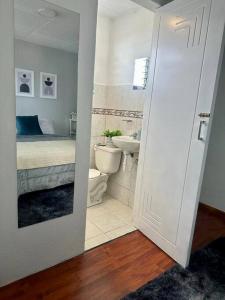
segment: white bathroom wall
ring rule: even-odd
[[[109,116],[106,117],[106,129],[120,129],[124,135],[130,135],[142,128],[142,115],[145,101],[147,101],[148,94],[148,90],[133,90],[134,63],[136,58],[146,57],[150,57],[154,17],[154,13],[141,7],[135,12],[121,17],[114,20],[111,39],[111,48],[109,66],[109,83],[107,95],[107,108],[122,110],[127,111],[127,117]],[[128,206],[133,207],[135,186],[136,185],[137,167],[138,162],[136,158],[128,157],[125,171],[122,166],[125,158],[123,155],[119,172],[110,177],[108,188],[108,193],[113,197],[119,200]]]
[[[96,43],[95,66],[94,86],[93,105],[92,103],[93,108],[106,108],[106,103],[107,92],[109,69],[109,58],[111,37],[112,21],[111,19],[103,16],[98,16],[97,21]],[[105,129],[105,125],[106,119],[105,115],[99,114],[92,114],[92,126],[91,137],[90,160],[90,164],[91,168],[95,168],[94,156],[94,152],[93,148],[95,144],[104,143],[105,140],[102,134]]]
[[[109,68],[109,60],[110,42],[111,36],[112,20],[109,18],[101,16],[98,16],[97,21],[96,43],[96,47],[95,66],[95,74],[94,81],[96,85],[101,85],[105,86],[108,84]]]
[[[98,17],[98,23],[97,34],[97,40],[95,68],[95,92],[93,102],[92,129],[91,167],[95,167],[93,145],[98,142],[104,142],[104,138],[100,134],[106,129],[114,130],[119,128],[124,135],[130,135],[142,128],[142,122],[143,108],[149,91],[133,90],[132,86],[134,70],[134,63],[136,58],[149,56],[151,52],[151,42],[153,29],[154,13],[140,7],[136,11],[111,20],[107,18]],[[121,167],[118,173],[112,176],[109,181],[108,188],[108,193],[115,198],[132,207],[133,205],[133,198],[135,186],[137,166],[137,159],[129,157],[125,172]],[[107,68],[104,82],[98,71],[102,69],[104,75]],[[106,55],[103,55],[104,50],[107,53],[108,61],[105,59]]]
[[[0,154],[0,286],[44,269],[82,253],[84,248],[87,196],[90,140],[91,110],[94,72],[95,37],[97,6],[97,0],[48,0],[52,3],[77,12],[81,14],[80,39],[80,48],[78,60],[78,130],[76,148],[76,168],[74,213],[68,216],[21,229],[18,229],[17,216],[16,146],[16,128],[15,124],[16,108],[14,82],[15,75],[14,64],[14,41],[13,0],[0,0],[0,38],[1,42],[0,53],[0,103],[1,107],[0,114],[0,137],[1,141]]]
[[[201,196],[201,202],[220,210],[225,211],[225,53],[224,56],[221,75],[220,80],[213,121],[209,145],[203,182]]]
[[[152,35],[153,24],[154,18],[154,13],[144,8],[139,8],[136,12],[114,19],[113,23],[113,27],[111,39],[112,40],[111,45],[110,59],[109,66],[109,85],[120,85],[132,85],[134,68],[134,62],[136,58],[146,57],[150,55]]]

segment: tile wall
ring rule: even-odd
[[[91,139],[90,160],[90,162],[91,168],[95,168],[94,155],[94,148],[93,150],[94,145],[100,143],[104,143],[105,139],[102,135],[105,130],[106,124],[106,116],[102,114],[92,114],[92,120]],[[93,104],[93,109],[96,108],[105,108],[106,106],[107,92],[107,86],[103,85],[95,85],[94,89]]]
[[[142,125],[143,108],[147,95],[147,91],[134,91],[130,85],[113,86],[95,85],[95,88],[93,102],[92,127],[91,150],[91,167],[95,168],[93,146],[97,143],[104,143],[105,139],[102,136],[103,131],[107,129],[113,130],[120,129],[124,135],[130,135],[141,129]],[[119,172],[111,176],[108,185],[108,194],[114,198],[131,207],[133,207],[134,194],[137,170],[137,165],[138,163],[137,158],[128,157],[127,164],[125,171],[123,170],[122,165],[124,158],[123,156],[121,163],[121,166]]]

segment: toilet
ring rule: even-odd
[[[121,159],[121,155],[122,151],[117,148],[113,148],[106,146],[102,146],[94,145],[95,157],[95,162],[97,169],[89,169],[89,188],[87,208],[88,207],[102,203],[103,199],[103,196],[107,189],[107,185],[108,179],[110,175],[116,173],[119,169]]]

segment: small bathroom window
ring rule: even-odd
[[[133,89],[136,90],[142,90],[146,89],[148,77],[149,65],[149,61],[150,61],[148,57],[144,57],[146,58],[140,58],[135,60],[134,74],[133,85]]]

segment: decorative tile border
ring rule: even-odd
[[[94,108],[92,110],[92,114],[105,115],[109,115],[121,117],[135,118],[142,119],[143,117],[143,112],[139,111],[120,110],[114,109],[95,108]]]

